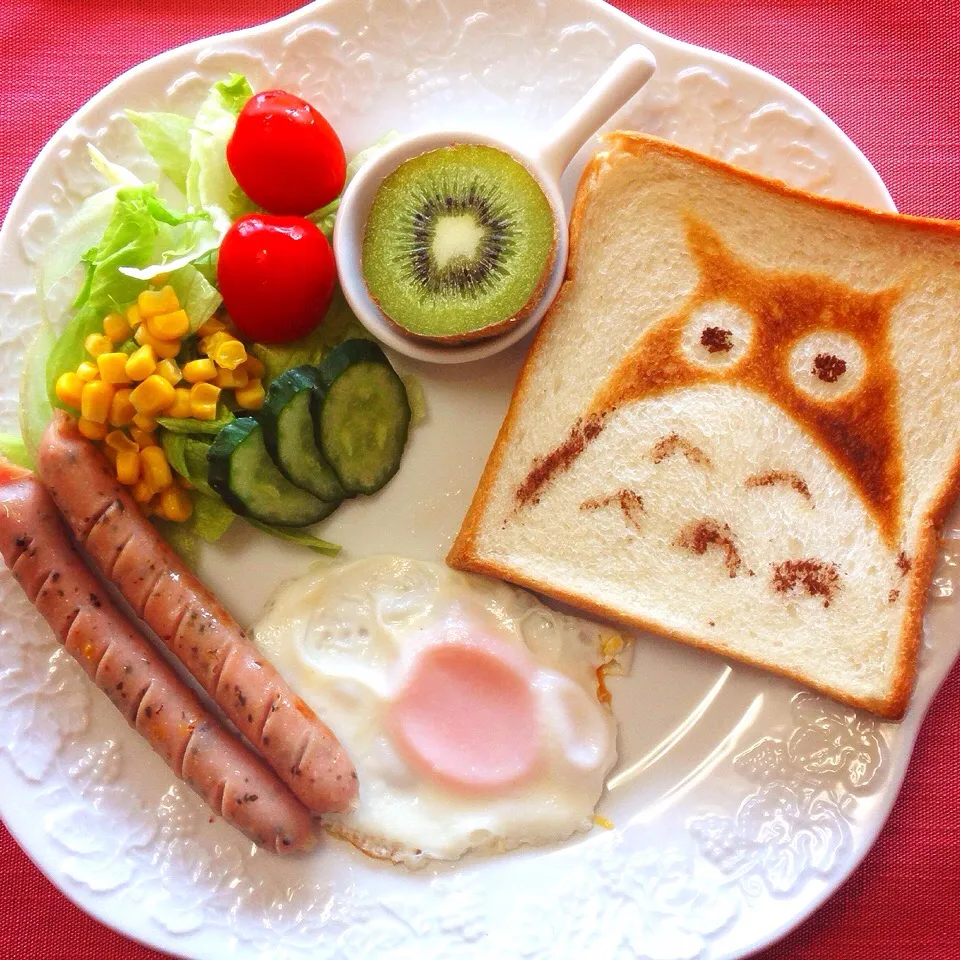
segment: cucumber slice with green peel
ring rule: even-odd
[[[271,383],[259,417],[264,429],[264,436],[269,454],[291,482],[322,500],[330,502],[338,502],[347,496],[334,470],[324,458],[318,446],[314,423],[314,398],[325,391],[316,367],[305,365],[288,370]]]
[[[371,341],[353,339],[340,344],[324,360],[318,370],[326,391],[320,400],[317,412],[317,433],[323,455],[336,472],[342,486],[349,492],[371,494],[382,488],[398,469],[409,430],[410,408],[405,387],[380,348]]]
[[[210,485],[233,510],[269,524],[299,527],[308,526],[326,517],[336,508],[337,504],[321,500],[291,483],[278,468],[268,453],[261,424],[251,417],[240,417],[223,427],[211,445],[208,455]]]

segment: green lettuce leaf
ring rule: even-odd
[[[201,420],[193,418],[179,418],[157,417],[158,424],[166,430],[175,433],[190,435],[208,435],[212,436],[218,433],[222,427],[234,419],[234,414],[225,407],[220,407],[216,420]]]
[[[59,406],[54,390],[56,380],[63,372],[74,370],[85,357],[83,342],[86,336],[101,329],[103,317],[112,310],[120,310],[133,301],[146,286],[145,281],[127,276],[119,268],[127,266],[144,266],[152,254],[159,228],[148,207],[147,198],[153,195],[153,187],[124,187],[118,189],[113,212],[105,231],[90,261],[90,273],[86,299],[78,303],[79,309],[51,349],[46,368],[46,384],[51,404]]]
[[[157,529],[163,538],[188,566],[192,569],[196,569],[199,553],[199,540],[191,524],[192,516],[186,523],[173,522],[157,517],[152,518],[151,521]]]
[[[171,432],[164,429],[161,436],[161,443],[171,467],[180,475],[191,482],[199,491],[210,496],[217,496],[208,483],[209,466],[207,458],[211,440]]]
[[[190,158],[190,132],[194,122],[190,119],[177,114],[159,112],[143,113],[127,110],[126,114],[135,127],[140,141],[160,169],[181,192],[186,193],[186,184]]]
[[[28,453],[22,437],[12,434],[0,433],[0,456],[17,465],[25,468],[32,469],[34,465],[33,460]]]
[[[20,432],[29,456],[35,460],[41,437],[52,417],[52,407],[46,387],[46,368],[56,337],[50,324],[43,320],[34,341],[25,353],[24,364],[20,382],[18,409]]]
[[[205,210],[210,213],[215,225],[225,230],[234,219],[255,209],[255,205],[242,191],[227,164],[226,147],[235,127],[236,117],[253,92],[249,84],[241,74],[233,74],[228,80],[214,85],[199,109],[190,132],[190,159],[186,180],[186,194],[188,203],[192,208]]]
[[[244,517],[247,523],[259,530],[282,541],[302,546],[328,556],[336,556],[341,550],[340,546],[321,539],[303,531],[286,527],[278,527],[270,525],[249,517]]]
[[[170,276],[168,282],[176,292],[181,308],[185,310],[189,319],[191,333],[195,331],[214,315],[222,301],[221,295],[194,266],[187,264],[174,271]]]
[[[237,515],[217,496],[200,493],[195,493],[194,498],[194,510],[188,522],[199,537],[206,542],[213,543],[217,542],[229,528]]]
[[[331,349],[347,339],[358,338],[373,339],[356,318],[338,286],[326,315],[317,328],[305,337],[285,344],[252,344],[251,351],[266,367],[265,380],[269,382],[288,369],[305,364],[318,364]]]

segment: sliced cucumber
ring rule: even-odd
[[[314,395],[323,393],[323,385],[316,367],[306,365],[287,370],[271,383],[259,418],[263,426],[267,449],[283,473],[297,486],[328,502],[338,502],[347,495],[330,464],[324,459],[317,444],[314,423]]]
[[[410,408],[405,388],[380,348],[370,340],[350,339],[335,347],[318,368],[326,392],[319,404],[317,415],[317,433],[323,455],[334,469],[343,487],[349,492],[370,494],[382,488],[397,471],[407,438],[410,419]]]
[[[251,417],[240,417],[223,427],[211,446],[208,454],[210,486],[238,513],[251,516],[265,523],[299,527],[308,526],[326,517],[336,508],[337,504],[321,500],[291,483],[283,474],[270,457],[265,444],[262,425]]]

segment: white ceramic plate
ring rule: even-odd
[[[89,913],[131,936],[185,958],[229,958],[578,957],[720,958],[746,955],[785,932],[833,892],[868,850],[896,796],[920,722],[960,643],[956,607],[948,601],[930,605],[917,691],[902,725],[883,724],[752,669],[653,637],[640,638],[631,677],[611,684],[621,725],[621,761],[600,809],[615,825],[560,845],[412,873],[369,860],[336,841],[308,860],[283,860],[255,851],[178,784],[59,648],[6,573],[0,579],[0,812],[14,835],[56,885]],[[122,107],[192,111],[208,84],[235,69],[248,74],[254,87],[283,86],[304,94],[330,117],[352,151],[387,131],[470,124],[519,144],[532,141],[584,91],[621,48],[640,40],[658,57],[659,74],[615,122],[660,134],[807,188],[889,209],[892,202],[877,176],[854,146],[806,100],[773,78],[721,56],[670,41],[595,0],[330,0],[263,27],[190,45],[134,69],[91,100],[47,145],[19,191],[0,236],[0,428],[13,427],[21,354],[39,320],[31,283],[37,254],[95,182],[84,157],[87,139],[125,163],[138,154]],[[399,476],[374,501],[345,506],[325,529],[353,556],[385,551],[441,558],[456,530],[501,419],[525,345],[465,368],[415,367],[426,389],[429,420],[415,431]],[[305,553],[238,531],[205,557],[202,575],[244,622],[253,619],[279,582],[305,569]],[[936,583],[941,597],[953,592],[949,557]],[[568,200],[584,158],[578,158],[565,183]],[[143,177],[154,174],[145,160],[132,164]]]

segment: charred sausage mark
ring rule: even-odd
[[[631,490],[623,488],[608,496],[600,498],[589,498],[580,504],[580,511],[601,509],[617,503],[627,523],[633,527],[638,532],[642,532],[641,523],[641,517],[645,510],[643,501],[640,495]]]
[[[686,549],[699,556],[703,556],[709,548],[716,547],[724,553],[724,562],[730,578],[736,577],[740,569],[742,562],[733,534],[728,524],[720,522],[713,518],[708,517],[688,522],[674,541],[674,545]]]
[[[801,592],[812,598],[822,598],[824,608],[829,607],[842,585],[839,567],[834,563],[813,558],[800,559],[783,561],[772,566],[771,585],[776,592],[783,594]]]
[[[683,455],[692,463],[703,466],[710,466],[710,460],[702,450],[685,438],[674,432],[659,439],[652,448],[650,455],[654,463],[658,464],[669,457],[679,454]]]
[[[578,418],[568,436],[561,444],[545,455],[535,457],[532,466],[524,479],[516,488],[514,496],[518,507],[539,503],[539,493],[557,474],[568,469],[580,455],[588,444],[600,434],[604,426],[602,414],[592,414],[585,419]]]
[[[747,477],[744,485],[749,488],[771,486],[780,484],[789,486],[806,499],[812,503],[812,495],[806,482],[801,475],[793,471],[779,470],[770,470]]]

